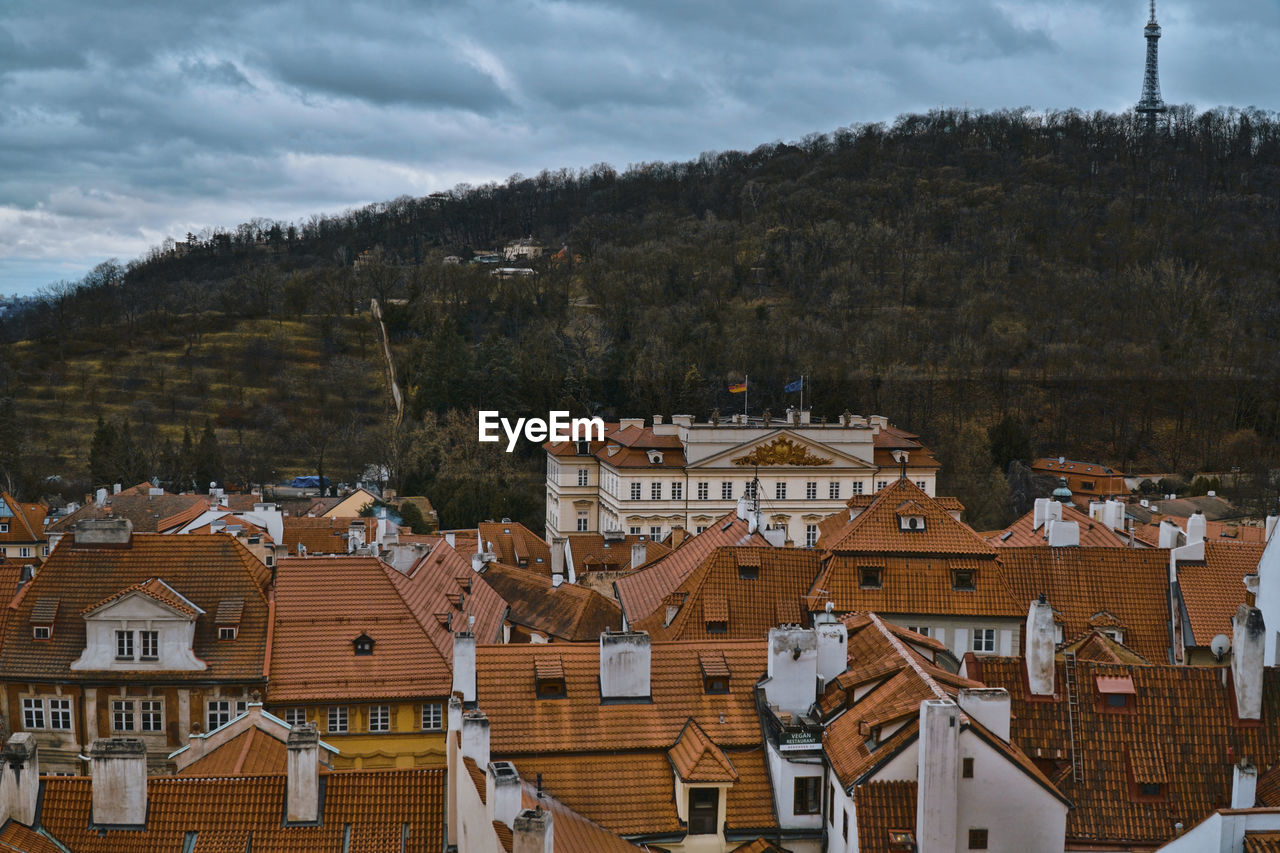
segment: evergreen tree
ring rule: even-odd
[[[209,420],[206,419],[195,454],[195,474],[197,491],[204,492],[209,489],[209,483],[222,483],[225,479],[225,470],[222,454],[217,437]]]
[[[89,464],[90,474],[95,484],[113,483],[118,455],[119,441],[114,422],[109,422],[99,415],[89,448]]]

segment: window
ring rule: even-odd
[[[19,556],[22,558],[29,558],[31,555],[31,550],[29,546],[21,546],[19,549]]]
[[[972,648],[975,653],[995,653],[996,630],[992,628],[980,628],[974,630]]]
[[[877,481],[876,486],[876,491],[880,491],[887,487],[888,483],[882,480],[881,481]]]
[[[139,637],[140,659],[145,660],[158,660],[159,654],[158,630],[145,630],[139,632]]]
[[[683,482],[672,482],[671,487],[671,496],[672,500],[683,500]]]
[[[237,627],[233,626],[221,626],[219,629],[218,639],[224,641],[235,640],[237,636]]]
[[[851,493],[855,495],[859,495],[863,494],[863,483],[860,481],[853,481],[851,489]]]
[[[421,705],[421,729],[424,731],[439,731],[443,729],[442,720],[442,707],[440,703],[429,703]]]
[[[353,653],[357,656],[372,656],[375,641],[364,632],[352,641],[353,645]]]
[[[641,500],[641,484],[637,482],[630,483],[630,500]]]
[[[661,500],[662,496],[662,486],[660,482],[655,482],[650,484],[650,492],[651,500]]]
[[[928,626],[907,626],[907,630],[912,631],[926,637],[930,637],[931,628]]]
[[[806,483],[805,488],[805,496],[806,500],[817,500],[818,485],[816,481],[811,481]]]
[[[705,624],[705,629],[707,634],[723,634],[727,633],[727,622],[723,621],[707,621]]]
[[[744,496],[753,500],[757,497],[758,485],[758,481],[752,480],[745,485],[744,492]]]
[[[589,521],[586,510],[578,512],[578,516],[576,520],[576,528],[578,532],[587,532],[589,528]]]
[[[40,640],[48,640],[51,636],[51,626],[45,625],[41,625],[37,626],[33,626],[33,639]]]
[[[807,524],[805,527],[805,547],[815,547],[818,539],[818,526],[815,524]]]
[[[968,830],[968,849],[973,850],[984,850],[988,849],[988,830],[984,828],[978,829],[972,828]]]
[[[732,482],[721,481],[721,500],[732,500],[733,496]]]
[[[24,698],[22,702],[23,728],[29,730],[45,728],[45,716],[43,699],[30,699]]]
[[[42,556],[48,556],[50,552],[49,545],[44,545],[41,549]]]
[[[811,815],[820,813],[820,805],[819,795],[821,779],[817,776],[809,776],[807,777],[797,777],[794,782],[793,814],[798,815]]]
[[[698,525],[695,530],[696,534],[702,533],[708,528],[704,525]]]
[[[1162,784],[1158,783],[1143,783],[1139,785],[1139,794],[1144,797],[1158,797],[1162,796],[1163,790]]]
[[[916,481],[916,486],[927,493],[927,487],[925,481]]]
[[[159,732],[163,730],[163,703],[159,700],[143,700],[140,704],[141,732]]]
[[[641,535],[642,528],[638,525],[629,526],[629,535]]]
[[[207,731],[211,732],[216,729],[228,723],[232,718],[232,703],[228,700],[210,700],[207,706]]]
[[[291,727],[305,724],[307,722],[306,713],[304,708],[289,708],[284,711],[284,721]]]
[[[834,500],[838,500],[840,497],[840,483],[837,481],[831,481],[829,484],[829,499]]]
[[[848,812],[842,812],[842,831],[843,839],[847,842],[849,835],[849,829]]]
[[[719,795],[719,788],[690,788],[689,792],[688,825],[688,833],[692,835],[703,834],[717,834]]]
[[[71,699],[55,699],[48,700],[50,729],[68,731],[72,729],[71,704]]]
[[[9,532],[9,524],[6,522],[0,522],[0,533],[5,533]]]
[[[858,566],[859,587],[865,589],[878,589],[882,587],[882,567],[876,566]]]
[[[759,578],[760,568],[759,564],[739,563],[738,568],[739,578],[745,580],[755,580]]]
[[[589,486],[589,471],[585,468],[580,468],[577,472],[577,486]]]
[[[117,630],[115,633],[117,649],[116,654],[116,658],[120,660],[132,660],[134,657],[134,637],[133,632]]]
[[[1080,485],[1081,490],[1088,491],[1093,491],[1096,487],[1096,481],[1081,480]]]
[[[697,482],[696,492],[697,500],[708,500],[709,496],[709,483],[705,482]]]
[[[973,591],[976,589],[975,580],[975,571],[959,569],[953,571],[952,575],[953,583],[953,589],[960,591]]]
[[[706,676],[704,679],[704,692],[708,694],[727,694],[729,691],[729,682],[727,677],[721,676]]]
[[[775,483],[775,500],[785,500],[787,497],[787,483],[783,482]]]
[[[135,727],[134,720],[134,704],[130,701],[112,701],[112,728],[116,731],[134,731]]]
[[[370,706],[369,713],[368,730],[371,732],[386,732],[390,731],[390,721],[389,706]]]
[[[343,706],[333,706],[328,708],[327,719],[327,731],[331,733],[344,733],[348,731],[348,708]]]
[[[829,822],[834,826],[835,816],[833,808],[835,796],[835,785],[834,782],[826,787],[826,793],[825,812],[828,816]]]
[[[651,539],[656,540],[661,540],[661,526],[651,526],[649,529],[649,535]]]
[[[962,778],[974,778],[974,759],[971,757],[966,757],[962,759]]]
[[[562,678],[545,678],[537,680],[536,685],[536,696],[540,699],[559,699],[566,698],[567,694],[564,679]]]

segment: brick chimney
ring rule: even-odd
[[[522,808],[522,788],[520,778],[514,765],[509,761],[489,762],[486,771],[487,789],[486,804],[488,812],[488,817],[491,822],[502,822],[513,829],[516,818]]]
[[[769,629],[768,641],[767,680],[764,684],[767,702],[783,711],[799,715],[807,713],[816,698],[818,670],[818,643],[815,631],[792,625]]]
[[[617,699],[645,699],[650,697],[650,668],[651,660],[650,637],[646,631],[628,631],[618,632],[606,631],[599,636],[600,666],[599,681],[602,700]]]
[[[36,740],[30,732],[20,732],[12,735],[5,744],[0,759],[0,827],[9,819],[30,827],[36,822],[39,787],[39,767]]]
[[[92,786],[92,823],[98,826],[145,827],[147,814],[147,764],[145,744],[139,738],[122,738],[96,739],[90,747]]]
[[[461,695],[462,701],[467,704],[476,702],[476,640],[474,634],[469,631],[455,633],[453,645],[453,670],[452,693]]]
[[[515,818],[513,833],[513,853],[554,853],[553,828],[553,819],[550,811],[539,809],[525,809]]]
[[[957,843],[958,807],[959,724],[960,708],[952,701],[935,699],[921,702],[917,751],[917,788],[916,835],[917,849],[921,851],[955,850]]]
[[[319,739],[316,725],[308,723],[292,727],[287,739],[287,780],[286,819],[288,823],[315,823],[320,819],[319,808]]]
[[[1238,718],[1242,720],[1257,720],[1261,718],[1264,666],[1265,626],[1262,612],[1257,608],[1241,603],[1232,621],[1233,629],[1232,661],[1231,666]]]
[[[1055,667],[1056,631],[1052,608],[1043,595],[1037,600],[1032,602],[1029,609],[1025,631],[1025,646],[1024,659],[1027,670],[1030,694],[1040,696],[1052,696],[1055,691]]]

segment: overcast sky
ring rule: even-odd
[[[1147,0],[1064,0],[1036,3],[959,0],[612,0],[573,2],[554,0],[331,0],[195,3],[167,0],[0,0],[0,293],[25,292],[52,281],[77,278],[106,257],[129,260],[169,237],[257,218],[294,220],[372,202],[556,168],[694,158],[702,151],[753,148],[760,144],[942,106],[1125,109],[1140,95]],[[1280,108],[1280,2],[1274,0],[1172,0],[1160,3],[1162,91],[1167,102]]]

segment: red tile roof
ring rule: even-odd
[[[859,853],[901,853],[908,850],[915,850],[914,846],[891,845],[890,832],[910,832],[914,838],[917,802],[917,782],[913,780],[877,781],[854,788],[854,806],[857,817],[857,840]]]
[[[342,518],[285,516],[282,521],[283,525],[282,542],[290,555],[299,555],[299,545],[304,546],[306,554],[348,554],[348,533],[352,523],[359,522],[366,526],[365,541],[369,543],[376,533],[376,518]]]
[[[49,510],[48,505],[42,502],[24,503],[17,501],[9,492],[0,492],[0,521],[8,521],[8,530],[0,533],[0,544],[18,544],[47,542],[47,536],[44,530],[44,522]]]
[[[821,611],[829,600],[837,612],[868,611],[900,615],[974,615],[1011,618],[1025,615],[1027,607],[1019,602],[1006,580],[1000,566],[995,560],[968,557],[848,555],[836,554],[827,559],[808,599],[809,611]],[[881,586],[867,589],[861,584],[860,570],[864,568],[880,568]],[[957,571],[973,572],[973,589],[956,589]]]
[[[506,621],[559,640],[582,641],[597,639],[605,629],[620,630],[622,625],[621,609],[616,602],[587,587],[567,582],[555,587],[549,575],[498,563],[488,563],[482,574],[483,579],[507,604]]]
[[[674,551],[632,574],[618,579],[614,584],[626,618],[634,623],[655,612],[667,595],[675,591],[680,585],[716,547],[728,545],[746,545],[765,546],[769,544],[760,533],[750,533],[747,522],[737,518],[734,512],[720,518],[701,533],[684,542]]]
[[[389,578],[427,633],[443,659],[451,663],[454,632],[469,629],[481,643],[499,642],[507,605],[500,595],[485,581],[483,575],[472,570],[471,559],[460,554],[442,539],[405,574],[389,566],[383,566]]]
[[[707,735],[695,720],[689,719],[675,744],[667,753],[675,771],[684,782],[735,782],[740,776],[726,755]]]
[[[363,700],[447,696],[451,686],[450,667],[392,581],[383,562],[374,557],[328,557],[284,558],[277,563],[276,624],[268,690],[273,702],[302,702],[335,699]],[[372,655],[354,655],[353,640],[365,633],[375,641]]]
[[[1208,540],[1205,544],[1205,560],[1201,562],[1179,562],[1177,572],[1179,588],[1189,623],[1183,638],[1184,646],[1208,647],[1215,635],[1221,633],[1232,636],[1231,619],[1240,604],[1246,602],[1246,591],[1242,581],[1245,576],[1256,573],[1264,545],[1236,543],[1220,540]]]
[[[592,571],[625,571],[631,569],[631,555],[633,544],[645,545],[645,564],[672,552],[671,548],[646,536],[630,535],[619,538],[608,539],[599,533],[568,534],[568,546],[573,558],[575,572],[580,573]]]
[[[1070,506],[1062,505],[1062,522],[1074,521],[1079,525],[1081,546],[1102,547],[1127,547],[1127,535],[1112,530],[1102,523],[1091,518],[1086,514]],[[1016,547],[1039,546],[1047,544],[1047,526],[1042,524],[1039,529],[1034,528],[1034,509],[1015,521],[1003,530],[987,535],[986,542],[997,547]]]
[[[45,835],[38,831],[25,826],[11,819],[0,830],[0,853],[65,853],[62,849]]]
[[[243,732],[219,746],[177,772],[177,776],[200,777],[279,775],[287,773],[287,750],[284,742],[264,732],[255,726],[250,726]]]
[[[126,518],[132,523],[134,533],[146,533],[165,532],[195,519],[210,506],[210,498],[204,495],[174,495],[168,494],[155,496],[123,493],[107,496],[104,505],[90,503],[71,514],[49,525],[47,531],[51,533],[70,533],[75,524],[85,519]]]
[[[944,507],[908,479],[897,479],[878,493],[874,501],[840,531],[832,535],[826,550],[833,553],[932,554],[984,557],[994,553],[994,549],[969,527],[953,518]],[[918,504],[924,519],[924,529],[907,529],[900,522],[899,509],[911,502]]]
[[[113,593],[102,600],[90,604],[82,609],[81,614],[85,615],[103,608],[116,601],[134,593],[138,593],[162,604],[192,619],[196,618],[201,612],[187,599],[160,578],[151,578]],[[44,619],[39,603],[33,610],[32,621]],[[56,615],[57,600],[53,600],[53,607]],[[35,610],[40,610],[39,615]]]
[[[498,562],[527,569],[550,577],[551,571],[550,547],[543,539],[519,522],[481,522],[477,528],[479,539],[485,546],[485,550],[496,554]]]

